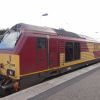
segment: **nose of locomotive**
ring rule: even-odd
[[[15,79],[19,79],[20,78],[19,71],[19,55],[9,54],[0,54],[0,75],[8,77]]]

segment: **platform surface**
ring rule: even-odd
[[[13,94],[12,95],[1,98],[0,99],[1,100],[100,100],[100,63],[98,63],[93,65],[92,65],[88,67],[78,70],[73,72],[56,78],[42,83],[34,86],[32,87],[21,91]]]

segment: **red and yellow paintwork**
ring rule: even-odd
[[[47,63],[46,64],[45,66],[44,64],[44,68],[42,63],[42,65],[40,64],[41,65],[36,64],[36,58],[34,58],[38,56],[42,59],[48,56],[46,56],[47,52],[45,55],[46,50],[42,51],[40,51],[40,55],[39,56],[39,52],[37,56],[37,52],[36,50],[35,52],[36,48],[34,48],[29,45],[27,45],[28,47],[26,48],[34,49],[34,52],[29,51],[32,53],[30,54],[35,56],[32,58],[30,58],[30,59],[32,63],[32,59],[34,59],[33,62],[34,64],[29,66],[28,68],[28,64],[25,68],[25,66],[21,67],[23,68],[21,72],[22,72],[21,75],[21,77],[24,76],[35,74],[48,71],[55,69],[57,69],[65,67],[70,67],[71,65],[80,64],[84,62],[91,61],[97,59],[99,59],[100,57],[100,56],[99,56],[97,54],[96,56],[97,51],[99,55],[100,55],[100,50],[98,48],[98,50],[95,48],[96,44],[92,42],[81,41],[81,40],[79,41],[81,46],[81,58],[78,60],[73,61],[69,62],[65,62],[65,53],[64,49],[65,50],[64,46],[65,42],[67,42],[68,40],[65,39],[63,40],[55,38],[51,38],[49,41],[49,43],[52,43],[48,45],[50,46],[49,47],[50,51],[48,51],[52,54],[50,54],[51,60],[54,60],[54,64],[53,62],[52,64],[48,66]],[[36,43],[35,39],[36,39],[35,37],[34,40],[29,39],[29,41],[31,41],[32,42],[33,40],[35,45]],[[77,40],[75,40],[69,39],[69,41],[74,42],[75,41]],[[47,62],[46,58],[45,61],[45,62]],[[29,56],[28,54],[30,53],[28,53],[27,56]],[[44,53],[44,55],[41,54]],[[25,51],[28,52],[27,50]],[[33,68],[33,72],[32,70]],[[24,60],[23,61],[24,63]],[[31,71],[28,71],[29,70]]]
[[[15,76],[8,76],[14,79],[19,79],[20,77],[20,68],[19,63],[20,59],[19,61],[19,55],[9,54],[0,54],[0,64],[2,64],[2,67],[0,69],[0,74],[6,76],[7,76],[7,69],[10,69],[15,71]]]
[[[37,47],[32,44],[36,45],[36,37],[32,36],[33,37],[26,37],[25,40],[26,40],[25,44],[20,51],[19,54],[0,54],[0,64],[2,64],[5,66],[2,68],[0,68],[0,74],[7,76],[7,69],[11,69],[15,71],[15,76],[8,76],[14,79],[20,79],[20,77],[30,75],[48,71],[55,69],[63,68],[64,67],[68,67],[72,65],[79,64],[85,62],[94,60],[100,58],[100,45],[95,43],[89,42],[91,43],[80,41],[79,40],[81,47],[81,58],[78,60],[73,61],[69,62],[65,62],[64,44],[64,43],[68,41],[64,40],[58,39],[57,38],[53,38],[49,39],[49,45],[50,59],[52,62],[53,63],[48,66],[47,55],[47,51],[46,49],[39,51],[35,48]],[[39,57],[38,61],[37,63],[37,57]],[[43,60],[45,61],[41,62],[39,60]],[[72,41],[74,40],[69,40]],[[59,48],[59,52],[58,50]]]
[[[63,67],[72,65],[79,64],[84,62],[91,61],[97,59],[97,56],[93,53],[97,51],[94,50],[94,43],[85,43],[85,44],[84,48],[82,45],[81,48],[81,58],[78,60],[73,61],[69,62],[66,63],[64,57],[65,59],[65,54],[63,53],[60,54],[60,63],[61,65],[59,66]],[[100,54],[100,51],[99,52]],[[99,57],[100,59],[100,56]]]
[[[17,27],[16,24],[13,28],[18,31],[19,30],[20,35],[16,43],[14,48],[5,49],[1,49],[0,52],[0,88],[2,92],[1,94],[2,94],[4,90],[6,92],[7,89],[17,91],[20,89],[24,89],[38,83],[39,82],[48,77],[60,74],[70,70],[84,66],[90,64],[100,61],[100,43],[96,42],[97,41],[88,40],[87,38],[81,37],[78,35],[74,33],[60,30],[60,34],[56,29],[51,29],[53,28],[35,26],[24,24],[17,24]],[[67,55],[67,51],[66,47],[65,46],[67,42],[71,42],[72,44],[76,43],[80,44],[78,48],[80,52],[79,53],[77,56],[80,56],[77,60],[75,59],[71,61],[65,61],[65,55]],[[41,39],[39,38],[45,39],[45,47],[43,48],[39,48],[38,45],[38,39]],[[75,55],[71,55],[74,59],[77,53],[77,51],[75,54],[75,50],[78,50],[73,48],[74,50]],[[41,43],[40,40],[39,43]],[[72,50],[71,53],[73,52]]]
[[[4,53],[0,53],[0,64],[3,64],[4,67],[2,68],[1,66],[0,70],[0,74],[3,75],[7,76],[7,69],[10,69],[15,71],[15,76],[8,76],[11,77],[13,79],[21,80],[21,77],[25,77],[24,78],[30,75],[33,76],[31,75],[52,71],[56,69],[68,68],[69,67],[72,65],[80,64],[86,62],[95,60],[100,58],[100,44],[95,42],[88,41],[85,39],[79,38],[75,38],[60,36],[57,35],[57,33],[53,33],[50,28],[50,30],[49,32],[43,31],[43,28],[42,31],[38,30],[38,27],[35,31],[32,25],[30,29],[28,25],[26,25],[27,28],[23,30],[19,39],[17,42],[15,47],[13,51],[10,52],[14,52],[9,54],[9,52]],[[65,43],[68,42],[79,42],[80,44],[80,57],[82,57],[78,60],[67,62],[65,62]],[[37,46],[37,39],[38,37],[42,37],[47,39],[46,44],[47,48],[42,49],[38,49]]]

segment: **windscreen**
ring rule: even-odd
[[[11,31],[7,32],[6,33],[2,39],[0,43],[0,49],[13,49],[14,48],[17,41],[19,37],[20,33],[15,31],[13,31],[9,32]]]

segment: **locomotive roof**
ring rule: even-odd
[[[33,32],[31,31],[36,32],[40,32],[42,34],[54,35],[59,36],[69,37],[72,38],[70,37],[75,38],[81,39],[91,42],[98,42],[93,39],[89,37],[82,35],[77,34],[72,32],[67,31],[63,29],[57,29],[46,27],[44,27],[32,25],[22,23],[18,23],[20,24],[17,24],[10,29],[17,30],[21,31],[22,30],[31,32],[29,31]]]
[[[64,30],[65,29],[54,29],[57,34],[63,36],[68,37],[79,38],[83,38],[78,35],[78,34]]]
[[[59,35],[67,37],[81,38],[83,37],[81,37],[77,34],[72,32],[65,31],[64,29],[57,29],[46,27],[37,26],[25,24],[24,23],[21,23],[17,24],[10,29],[19,30],[23,30],[32,31],[45,32],[49,33],[51,35],[58,35],[59,37]]]
[[[34,31],[32,32],[41,32],[44,33],[42,32],[53,35],[57,35],[57,33],[52,29],[48,27],[44,27],[32,25],[21,23],[19,24],[17,24],[10,29],[14,29],[22,31],[20,30],[22,30],[30,32]]]

